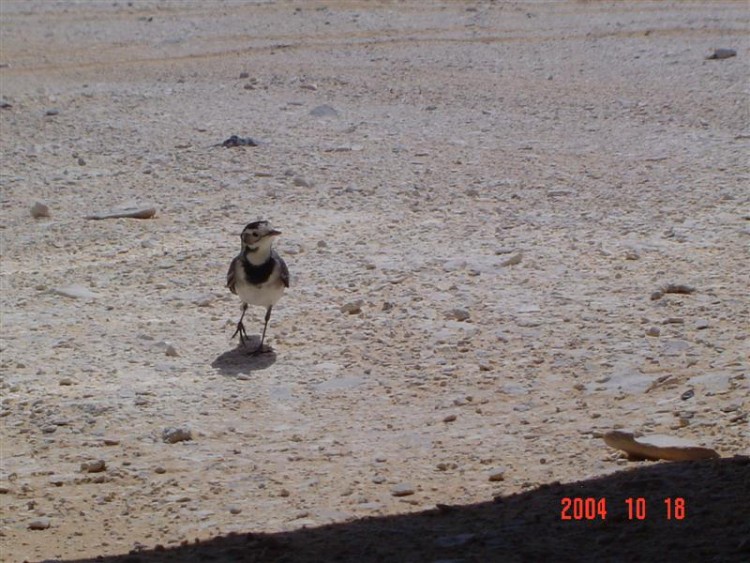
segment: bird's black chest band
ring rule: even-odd
[[[267,281],[270,277],[273,271],[275,263],[271,257],[262,264],[257,266],[252,264],[247,260],[243,260],[242,264],[244,271],[246,280],[250,283],[255,285],[259,285]]]

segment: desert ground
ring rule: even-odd
[[[0,554],[1,561],[161,561],[747,561],[750,557],[750,290],[750,9],[747,2],[231,1],[1,1],[0,8],[2,319]],[[274,350],[254,357],[230,338],[240,315],[240,300],[224,286],[245,223],[265,218],[283,233],[274,246],[289,264],[292,286],[274,309],[266,341]],[[634,461],[602,440],[612,430],[668,435],[716,450],[721,458],[701,461]],[[562,519],[564,498],[604,499],[607,513],[568,521]],[[152,218],[87,218],[129,207],[156,209]],[[251,307],[244,321],[255,343],[262,329],[263,309]],[[648,514],[628,514],[628,498],[643,498]],[[250,146],[223,147],[232,134],[254,140]],[[675,498],[684,501],[683,515],[666,513]],[[732,58],[708,58],[717,49],[733,49]]]

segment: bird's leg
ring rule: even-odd
[[[237,328],[230,338],[231,339],[235,337],[235,336],[239,334],[241,345],[244,347],[247,334],[243,322],[244,315],[247,309],[248,305],[245,303],[243,303],[242,312],[241,318],[237,324]]]
[[[261,341],[258,347],[252,354],[259,354],[263,352],[263,345],[267,327],[269,321],[271,316],[272,306],[269,306],[266,311],[264,328],[262,334]]]

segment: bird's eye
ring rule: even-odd
[[[258,232],[257,231],[253,231],[252,234],[255,238],[256,237],[258,236]]]

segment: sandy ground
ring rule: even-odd
[[[0,476],[1,560],[14,562],[114,556],[112,560],[467,561],[609,558],[737,561],[749,558],[748,463],[750,404],[750,195],[748,77],[750,11],[746,2],[98,2],[2,0],[0,64],[2,167],[2,465]],[[274,311],[268,337],[274,353],[250,357],[229,338],[239,317],[239,301],[223,285],[244,223],[267,218],[284,233],[275,246],[289,263],[293,285]],[[723,460],[698,463],[632,462],[603,444],[602,433],[617,428],[672,435],[717,449]],[[607,522],[561,522],[561,501],[579,491],[608,501]],[[156,206],[155,218],[90,221],[85,216],[129,204]],[[686,499],[686,517],[674,527],[663,513],[665,497]],[[627,496],[646,498],[649,516],[636,524],[624,515]],[[257,147],[214,147],[233,133],[260,141]],[[162,435],[168,427],[189,430],[193,439],[167,444]],[[251,310],[247,330],[259,335],[263,311]],[[737,50],[736,58],[706,60],[719,46]],[[685,284],[695,292],[654,294],[667,284]],[[29,209],[39,200],[51,216],[33,219]]]

